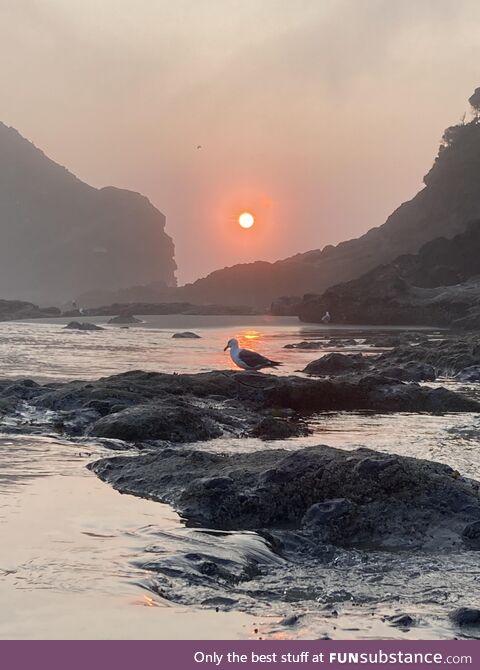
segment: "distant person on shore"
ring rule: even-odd
[[[331,317],[329,311],[326,311],[324,315],[321,319],[322,323],[328,324],[329,322],[330,324]]]

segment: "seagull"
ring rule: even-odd
[[[230,349],[230,355],[233,362],[239,367],[245,370],[254,370],[258,371],[264,368],[273,368],[282,365],[282,363],[271,360],[254,351],[240,348],[237,339],[233,338],[228,341],[228,342],[224,350]]]
[[[326,311],[326,312],[322,318],[321,321],[324,323],[329,323],[331,319],[331,317],[329,311]]]

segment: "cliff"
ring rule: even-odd
[[[63,167],[54,162],[12,128],[0,123],[0,291],[3,298],[21,298],[38,302],[60,302],[97,287],[116,289],[121,286],[159,281],[171,286],[175,281],[174,243],[165,232],[165,217],[144,197],[137,193],[111,187],[96,189],[81,181]]]
[[[302,321],[319,322],[326,311],[330,312],[333,324],[421,325],[480,328],[480,221],[469,225],[466,231],[450,240],[439,238],[424,245],[416,255],[405,255],[398,258],[392,263],[380,266],[357,279],[331,287],[322,294],[305,296],[297,311]]]

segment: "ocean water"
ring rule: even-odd
[[[55,435],[18,433],[18,427],[0,419],[0,602],[0,637],[196,638],[284,637],[381,638],[449,638],[454,634],[445,614],[478,590],[480,569],[475,551],[446,556],[370,553],[341,550],[314,561],[278,554],[267,537],[251,532],[220,532],[185,527],[169,506],[117,493],[86,469],[86,463],[113,452],[88,439],[68,440]],[[3,377],[46,380],[91,379],[132,369],[190,372],[233,367],[224,347],[230,336],[285,364],[275,374],[293,374],[326,351],[376,351],[365,345],[366,329],[305,326],[293,318],[155,316],[127,329],[106,325],[107,318],[90,319],[106,328],[96,332],[67,331],[60,320],[0,323],[0,357]],[[321,413],[313,419],[314,435],[272,444],[253,439],[220,438],[194,447],[218,451],[300,447],[322,443],[348,450],[360,446],[445,462],[468,476],[480,479],[479,416],[474,414],[443,415],[348,413]],[[234,578],[228,581],[197,573],[188,557],[197,554],[223,564]],[[418,618],[419,625],[406,631],[390,626],[386,616],[406,611]],[[283,345],[307,339],[323,342],[321,351],[286,350]],[[174,331],[195,331],[201,339],[173,340]],[[447,385],[470,395],[477,389],[443,380]],[[295,626],[282,625],[283,616],[299,615]]]
[[[337,344],[331,348],[328,343],[332,335],[347,339],[358,333],[359,344],[348,346],[341,351],[361,350],[362,335],[376,329],[343,328],[339,329],[302,324],[294,317],[248,316],[197,316],[175,315],[171,316],[138,316],[145,322],[125,328],[109,325],[106,316],[75,319],[94,323],[106,329],[102,331],[75,331],[63,329],[68,320],[53,319],[0,323],[0,360],[2,364],[2,376],[17,377],[29,377],[39,380],[92,379],[133,369],[168,372],[196,372],[217,369],[231,369],[235,368],[224,348],[230,338],[237,337],[242,346],[257,350],[273,359],[282,361],[283,365],[278,374],[294,373],[304,368],[308,362],[320,356],[323,352],[284,349],[285,344],[314,339],[325,343],[324,351],[336,350]],[[173,333],[191,331],[199,335],[199,339],[172,339]]]

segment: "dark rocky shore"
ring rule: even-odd
[[[478,330],[480,322],[480,265],[478,255],[480,240],[480,221],[470,223],[465,231],[451,239],[439,238],[430,241],[421,248],[418,254],[401,256],[388,265],[382,265],[348,282],[329,287],[322,295],[309,294],[294,308],[302,321],[320,322],[326,311],[330,312],[335,323],[446,326],[468,330]]]
[[[479,483],[464,480],[448,466],[428,461],[384,454],[366,449],[347,451],[321,445],[296,451],[270,450],[236,454],[217,454],[188,450],[169,449],[136,457],[117,457],[100,460],[91,466],[95,473],[121,491],[170,503],[188,522],[211,528],[253,530],[275,528],[302,530],[320,542],[344,546],[362,546],[434,550],[466,547],[480,549],[480,508]]]
[[[377,356],[328,354],[308,365],[305,372],[321,376],[280,376],[250,372],[218,371],[195,374],[169,374],[133,371],[93,381],[40,384],[30,380],[0,380],[0,414],[19,417],[27,406],[41,430],[51,430],[68,435],[132,444],[148,452],[142,456],[101,460],[91,468],[121,491],[169,502],[190,522],[223,529],[250,529],[286,527],[321,535],[325,542],[413,547],[465,546],[480,547],[480,507],[477,484],[465,481],[446,465],[365,450],[345,451],[319,446],[291,453],[273,449],[237,454],[215,454],[174,446],[209,440],[222,436],[285,439],[308,434],[310,417],[325,411],[420,412],[480,412],[480,403],[463,394],[410,381],[433,378],[439,370],[459,371],[476,360],[478,345],[468,338],[431,342],[420,339],[419,343],[403,344]],[[32,431],[31,419],[25,429]]]
[[[304,374],[285,376],[239,371],[216,371],[194,374],[169,374],[133,371],[92,381],[40,384],[32,380],[0,379],[0,419],[4,431],[63,435],[70,443],[83,445],[98,442],[116,452],[88,465],[95,474],[121,492],[169,503],[186,522],[181,531],[152,530],[152,543],[138,561],[146,580],[140,585],[167,599],[187,605],[282,613],[287,621],[315,608],[316,616],[327,618],[348,607],[369,608],[376,613],[396,602],[407,610],[392,616],[391,626],[398,620],[416,626],[420,611],[439,610],[449,626],[464,630],[459,618],[447,618],[459,604],[475,612],[474,602],[457,595],[470,593],[480,544],[480,485],[446,464],[392,453],[392,445],[370,449],[338,449],[320,444],[311,447],[284,441],[316,431],[319,414],[335,412],[402,413],[480,413],[472,388],[466,393],[419,382],[442,376],[474,375],[479,348],[473,335],[380,332],[329,335],[333,351],[309,363]],[[438,585],[442,569],[459,576],[449,582],[451,597]],[[241,439],[284,440],[279,448]],[[362,341],[363,353],[348,353]],[[216,446],[201,443],[222,437]],[[466,633],[476,635],[469,622]]]
[[[466,381],[480,381],[480,344],[477,335],[464,335],[460,337],[447,332],[443,335],[431,338],[415,336],[413,343],[404,336],[375,336],[370,340],[373,347],[389,347],[388,351],[367,356],[363,353],[348,354],[335,352],[329,353],[309,363],[303,371],[310,376],[351,376],[370,373],[401,381],[433,381],[439,377],[448,377]],[[304,349],[313,348],[308,346],[316,343],[302,342],[297,346]]]
[[[26,405],[42,414],[56,430],[72,435],[86,435],[124,440],[129,442],[162,441],[177,443],[210,439],[225,433],[239,436],[258,435],[266,439],[304,434],[309,415],[321,411],[366,410],[381,412],[478,412],[480,404],[471,398],[441,387],[433,388],[403,381],[369,369],[364,374],[316,379],[298,376],[278,376],[251,372],[215,371],[196,374],[169,374],[133,371],[93,381],[39,384],[31,380],[0,380],[0,415],[20,413]]]

